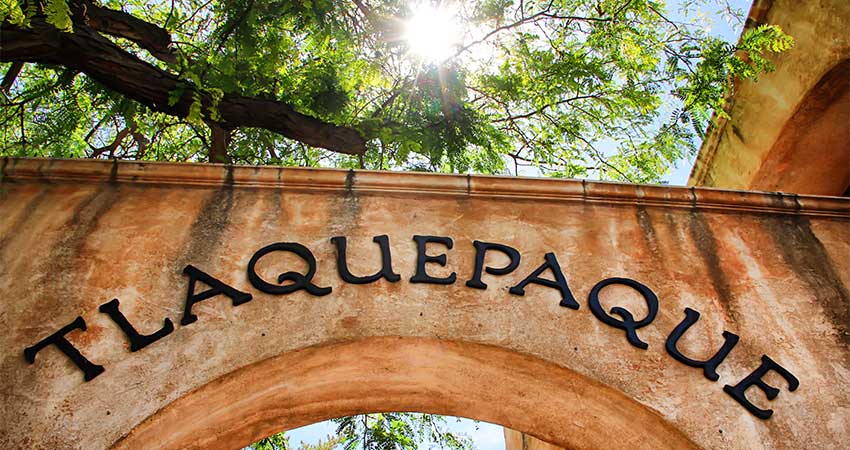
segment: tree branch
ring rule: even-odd
[[[17,61],[12,64],[7,72],[3,78],[2,83],[0,83],[0,91],[8,94],[11,88],[21,71],[23,67],[24,63],[20,61]]]
[[[232,130],[224,128],[218,124],[212,123],[210,124],[211,134],[211,144],[210,149],[209,162],[214,163],[223,163],[228,164],[233,161],[228,153],[228,149],[231,139],[231,134]]]
[[[93,151],[91,158],[95,158],[99,157],[103,153],[107,152],[112,156],[117,148],[122,144],[124,140],[132,131],[131,127],[126,127],[120,131],[119,131],[112,143],[109,144],[109,145],[98,148],[93,147],[89,144]]]
[[[237,17],[229,23],[225,29],[221,34],[218,45],[215,52],[216,53],[220,52],[224,45],[231,35],[245,20],[253,7],[254,0],[249,0],[247,4],[238,17]]]
[[[216,106],[211,96],[173,74],[158,68],[125,51],[88,27],[78,25],[72,33],[61,32],[40,17],[34,17],[27,28],[6,24],[0,30],[0,62],[31,62],[60,65],[80,71],[109,88],[156,111],[179,117],[187,117],[195,96],[200,97],[204,112],[215,106],[222,119],[214,122],[226,128],[249,127],[263,128],[309,145],[347,154],[364,154],[366,149],[365,140],[356,130],[332,124],[297,112],[291,105],[275,100],[226,93]]]
[[[154,24],[145,21],[125,12],[101,7],[88,0],[71,2],[74,21],[78,24],[83,24],[93,29],[113,36],[127,39],[134,42],[141,47],[147,50],[156,58],[172,64],[176,63],[176,57],[170,47],[171,43],[171,37],[168,31]]]
[[[532,117],[533,116],[545,112],[546,109],[579,100],[593,98],[598,98],[602,95],[597,93],[598,94],[581,95],[563,99],[553,103],[547,104],[535,110],[525,113],[503,117],[491,120],[492,123],[496,123],[510,121]]]

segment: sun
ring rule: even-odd
[[[414,7],[412,16],[406,21],[404,31],[404,38],[408,45],[411,53],[428,62],[438,63],[450,58],[454,55],[461,40],[461,27],[458,20],[457,12],[447,7],[436,7],[425,4]]]

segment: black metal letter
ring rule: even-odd
[[[237,306],[252,300],[252,294],[239,291],[191,265],[187,265],[182,272],[190,277],[189,281],[185,306],[183,315],[180,322],[183,326],[193,323],[197,320],[197,316],[191,312],[194,304],[220,294],[223,294],[232,299],[232,305]],[[195,294],[195,284],[199,280],[208,285],[211,289]]]
[[[737,343],[740,338],[736,335],[727,331],[723,332],[724,341],[723,345],[714,356],[707,360],[701,361],[692,359],[685,356],[677,349],[677,343],[684,333],[695,323],[699,320],[700,313],[690,308],[685,307],[685,311],[686,317],[672,332],[668,337],[665,344],[667,353],[677,360],[691,367],[703,368],[704,376],[712,381],[716,381],[720,378],[716,371],[717,367],[722,363]]]
[[[772,360],[768,356],[763,355],[760,367],[743,379],[736,386],[724,385],[723,390],[754,415],[763,420],[769,419],[773,415],[773,410],[769,409],[764,410],[757,407],[748,400],[746,396],[746,390],[750,387],[754,385],[761,389],[769,400],[775,399],[779,393],[779,389],[769,385],[762,380],[762,377],[769,371],[773,370],[785,379],[788,383],[788,390],[794,392],[799,386],[799,380],[787,370]]]
[[[252,285],[259,290],[269,294],[281,295],[288,294],[303,289],[315,296],[325,296],[332,292],[332,287],[319,287],[311,282],[317,269],[315,257],[309,249],[298,243],[275,243],[262,248],[253,255],[249,262],[247,270],[249,279]],[[308,272],[304,274],[292,271],[281,273],[278,277],[278,283],[291,280],[292,284],[282,285],[274,285],[265,281],[256,273],[255,265],[265,255],[274,251],[285,251],[294,253],[306,261],[308,265]]]
[[[336,246],[337,250],[337,264],[338,272],[343,281],[353,284],[367,284],[378,280],[384,278],[391,282],[398,282],[402,278],[392,270],[391,254],[387,234],[373,237],[373,242],[378,243],[381,249],[382,267],[378,272],[370,276],[362,277],[354,276],[348,269],[346,258],[346,252],[347,242],[345,237],[332,237],[331,240]]]
[[[593,314],[601,321],[610,326],[626,330],[627,338],[630,344],[641,349],[647,349],[648,345],[637,337],[636,330],[650,324],[656,316],[658,309],[658,300],[656,295],[646,286],[634,280],[625,278],[610,278],[601,281],[594,286],[589,295],[589,305]],[[599,292],[605,287],[612,284],[620,284],[628,286],[638,291],[646,301],[649,312],[646,318],[635,322],[633,315],[627,310],[621,307],[613,307],[609,313],[622,317],[622,320],[616,319],[603,310],[599,300]]]
[[[449,276],[442,278],[435,278],[428,275],[425,267],[426,263],[433,262],[445,266],[447,262],[447,258],[445,254],[437,256],[431,256],[426,253],[428,243],[440,243],[447,247],[449,250],[453,248],[453,243],[452,239],[448,237],[426,236],[416,235],[412,237],[417,244],[418,254],[416,271],[414,276],[410,279],[410,283],[427,283],[448,285],[454,283],[456,279],[456,273],[452,272]]]
[[[100,306],[99,311],[108,315],[118,326],[123,332],[130,342],[130,351],[135,352],[170,334],[174,329],[173,323],[169,318],[165,318],[163,327],[154,333],[147,335],[140,335],[119,309],[120,302],[117,298]]]
[[[75,320],[51,335],[32,346],[24,349],[24,356],[29,363],[33,365],[37,353],[48,345],[54,345],[72,361],[79,369],[83,371],[85,381],[90,381],[105,371],[103,366],[94,364],[82,355],[64,336],[75,329],[86,330],[86,323],[79,315]]]
[[[513,248],[502,244],[483,242],[475,240],[473,244],[476,250],[475,268],[471,279],[466,282],[466,286],[477,289],[486,289],[487,285],[481,281],[482,274],[482,270],[486,270],[487,273],[495,275],[504,275],[510,273],[518,267],[521,257],[519,252]],[[492,249],[501,252],[509,257],[510,261],[506,267],[498,268],[484,267],[484,260],[487,251]]]
[[[509,289],[510,293],[515,295],[524,296],[526,286],[531,283],[537,284],[559,290],[562,295],[562,299],[558,305],[572,309],[579,309],[579,305],[575,299],[564,276],[554,253],[545,253],[545,262],[531,274],[517,285]],[[547,269],[550,269],[556,280],[550,280],[538,277]]]

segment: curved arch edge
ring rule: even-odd
[[[465,417],[503,425],[565,448],[576,449],[608,448],[614,435],[622,447],[640,449],[695,449],[700,448],[654,410],[599,382],[548,361],[493,346],[463,342],[451,342],[428,338],[375,337],[308,348],[283,354],[234,371],[183,396],[148,418],[112,446],[114,450],[149,448],[178,449],[209,448],[240,448],[283,429],[291,429],[336,417],[369,412],[412,411]]]

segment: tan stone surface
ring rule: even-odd
[[[757,82],[747,80],[736,83],[735,91],[728,103],[729,120],[717,118],[719,125],[710,129],[701,149],[689,181],[689,185],[826,195],[842,195],[850,183],[850,31],[850,2],[843,0],[756,0],[750,13],[749,27],[764,23],[777,24],[796,41],[793,49],[773,57],[777,71],[760,76]]]
[[[161,448],[237,448],[250,441],[278,432],[282,423],[288,428],[307,425],[327,418],[328,410],[340,416],[366,411],[419,411],[458,416],[472,416],[482,420],[518,427],[546,438],[574,443],[578,449],[608,448],[609,438],[600,429],[621,429],[620,441],[626,448],[658,448],[681,449],[698,448],[659,415],[616,391],[573,372],[531,357],[488,346],[427,338],[375,337],[354,342],[310,348],[270,359],[223,377],[175,402],[139,427],[117,445],[116,449]]]
[[[850,283],[850,200],[569,181],[194,165],[5,159],[0,186],[0,390],[3,400],[0,448],[236,448],[272,432],[355,412],[407,409],[464,416],[498,423],[566,448],[606,448],[606,441],[633,448],[841,448],[850,432],[850,348],[848,290]],[[329,296],[262,294],[247,281],[246,264],[256,250],[273,242],[299,242],[311,248],[319,263],[315,284],[334,287]],[[654,290],[661,302],[657,319],[638,333],[650,346],[646,351],[628,345],[623,332],[601,323],[590,312],[586,297],[596,281],[617,276],[634,278]],[[783,392],[771,403],[753,388],[752,401],[776,410],[770,421],[757,420],[721,390],[754,370],[765,353],[799,377],[800,389],[791,393],[777,376],[766,378]],[[739,334],[742,340],[719,369],[721,380],[713,383],[665,353],[664,339],[683,318],[685,306],[701,311],[701,320],[682,340],[681,349],[693,357],[707,357],[719,347],[723,329]],[[180,327],[188,280],[180,271],[189,263],[253,296],[253,300],[234,308],[223,295],[195,305],[198,322]],[[68,339],[107,371],[90,382],[54,347],[43,350],[31,366],[22,357],[23,350],[81,315],[89,330],[72,332]],[[355,285],[343,283],[337,274],[331,236],[348,236],[352,271],[360,275],[375,272],[380,257],[372,236],[389,234],[394,268],[403,281]],[[523,254],[519,269],[505,276],[484,275],[488,290],[468,289],[476,239],[512,245]],[[429,265],[431,275],[457,272],[458,282],[448,286],[413,284],[416,233],[453,237],[447,268]],[[558,307],[558,291],[531,284],[522,298],[506,291],[542,263],[544,253],[555,252],[581,309]],[[136,353],[129,353],[124,335],[97,306],[119,297],[123,313],[144,334],[158,329],[167,316],[177,325],[173,334]],[[642,318],[644,303],[629,289],[613,287],[602,292],[605,307],[625,306]],[[291,256],[271,255],[258,266],[266,279],[303,265]],[[494,253],[487,262],[496,266],[507,260]]]

